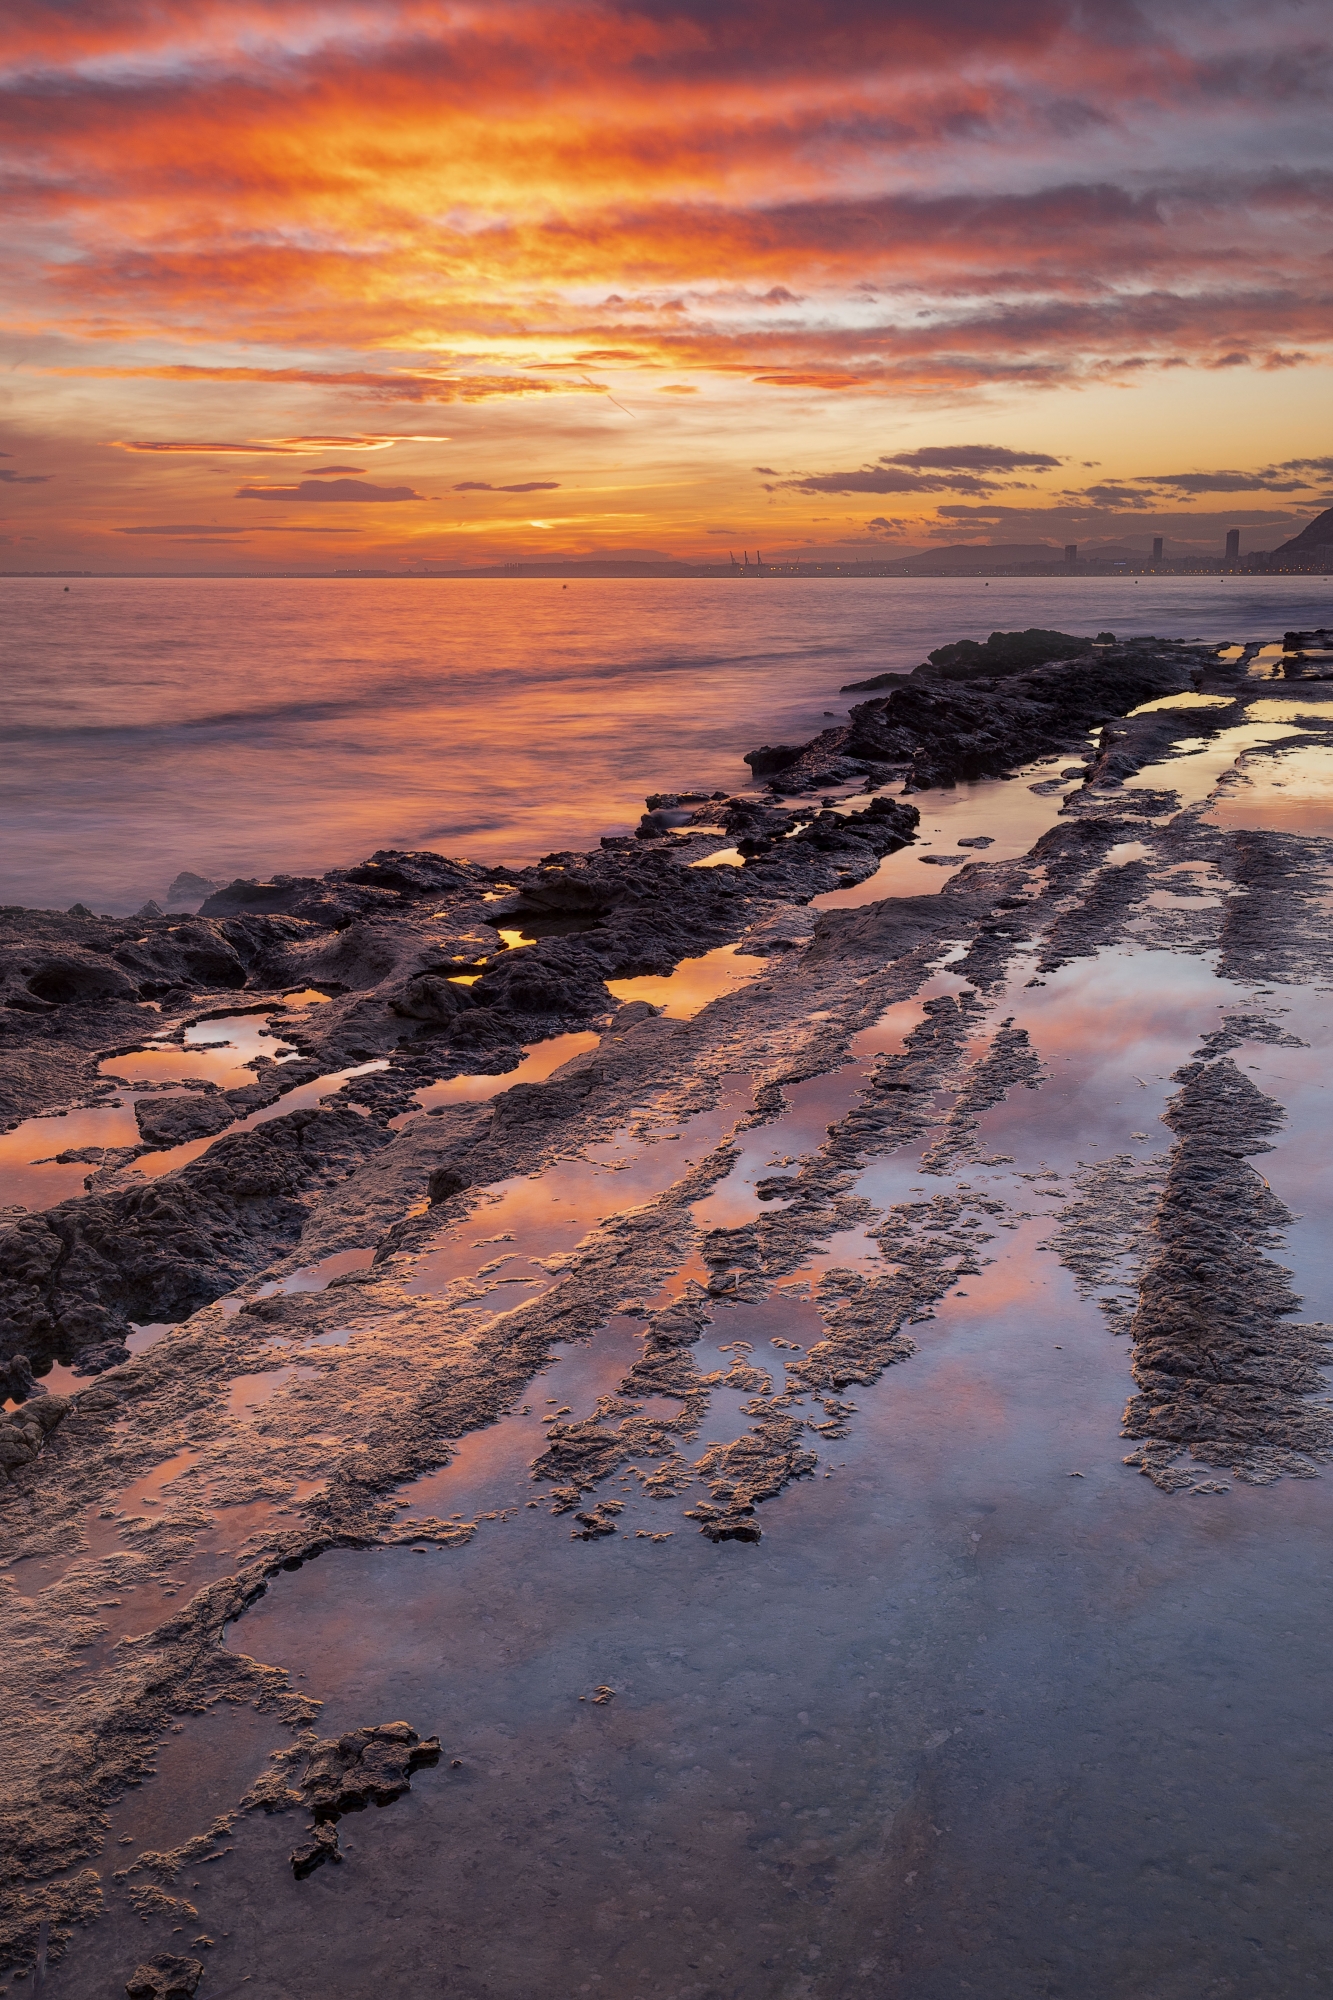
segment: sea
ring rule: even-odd
[[[0,620],[0,902],[125,914],[166,893],[180,870],[218,881],[347,865],[382,847],[422,847],[510,866],[633,828],[649,791],[743,787],[750,779],[742,754],[764,742],[801,741],[848,712],[844,684],[884,670],[909,670],[941,643],[1033,626],[1223,641],[1274,640],[1289,628],[1333,623],[1333,588],[1328,579],[1232,577],[592,579],[571,580],[6,578]]]

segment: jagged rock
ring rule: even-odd
[[[873,767],[907,769],[911,789],[925,789],[1004,772],[1043,753],[1079,747],[1089,728],[1156,696],[1190,688],[1204,650],[1152,640],[1087,652],[1088,641],[1069,641],[1082,650],[1015,673],[1008,665],[977,679],[967,662],[961,680],[931,661],[886,692],[851,708],[849,722],[822,732],[777,770],[770,784],[785,795],[816,789],[844,766],[848,774]],[[987,643],[988,649],[1000,641],[1067,641],[1068,634],[996,634]]]
[[[305,1838],[298,1842],[288,1857],[297,1880],[303,1880],[328,1860],[341,1865],[342,1858],[336,1826],[328,1822],[322,1823],[316,1822],[307,1829]]]
[[[328,1860],[341,1861],[335,1821],[348,1812],[389,1805],[410,1790],[410,1778],[417,1770],[438,1763],[441,1754],[438,1736],[423,1739],[403,1720],[359,1729],[314,1744],[295,1790],[275,1784],[252,1796],[251,1802],[271,1812],[301,1801],[313,1812],[314,1823],[289,1856],[296,1879],[302,1879]]]
[[[198,1138],[211,1136],[224,1130],[235,1121],[235,1113],[227,1100],[218,1093],[203,1094],[181,1093],[139,1099],[135,1105],[136,1122],[146,1145],[156,1148],[169,1148]]]
[[[928,655],[928,661],[939,676],[952,681],[1011,675],[1048,662],[1073,659],[1093,651],[1093,639],[1042,628],[1028,628],[1019,632],[993,631],[985,642],[962,640],[934,649]]]
[[[1135,1394],[1125,1411],[1125,1435],[1140,1442],[1129,1460],[1169,1487],[1183,1483],[1169,1462],[1187,1447],[1200,1462],[1228,1465],[1238,1476],[1265,1483],[1280,1470],[1297,1470],[1333,1455],[1333,1418],[1312,1400],[1322,1387],[1333,1329],[1285,1324],[1300,1307],[1285,1270],[1265,1254],[1293,1217],[1245,1158],[1270,1149],[1269,1136],[1283,1124],[1283,1112],[1224,1055],[1210,1062],[1189,1062],[1176,1075],[1182,1087],[1163,1117],[1178,1135],[1151,1230],[1158,1243],[1141,1276],[1138,1308],[1133,1320]]]
[[[501,1007],[515,1013],[585,1017],[610,1010],[615,1003],[583,953],[567,940],[551,939],[492,963],[472,991],[477,1002],[486,1007]]]
[[[25,1403],[17,1410],[0,1417],[0,1484],[8,1480],[37,1459],[48,1435],[60,1424],[70,1408],[69,1398],[41,1393]]]
[[[432,851],[378,850],[364,862],[345,872],[345,879],[350,883],[388,889],[408,897],[436,896],[443,890],[465,886],[474,887],[479,880],[489,880],[494,871],[463,861],[456,861]]]
[[[129,1323],[175,1322],[224,1293],[298,1237],[306,1215],[305,1199],[390,1142],[383,1128],[345,1109],[295,1111],[248,1131],[224,1136],[206,1153],[180,1170],[137,1187],[67,1201],[43,1213],[18,1217],[0,1235],[0,1355],[68,1356],[124,1335]]]
[[[575,1513],[574,1518],[577,1525],[571,1532],[574,1539],[580,1539],[586,1542],[616,1534],[618,1530],[617,1516],[623,1511],[623,1503],[615,1501],[602,1501],[592,1511]]]
[[[440,1751],[439,1737],[422,1738],[404,1720],[357,1729],[315,1745],[299,1787],[319,1823],[372,1804],[384,1807],[410,1789],[410,1777],[418,1769],[438,1763]]]
[[[53,1007],[79,1006],[102,1002],[108,998],[138,998],[138,989],[114,964],[91,955],[69,953],[38,960],[26,973],[25,983],[28,995]]]
[[[745,754],[744,759],[756,776],[765,776],[793,764],[802,753],[803,746],[779,745],[765,746]]]
[[[197,903],[216,891],[221,885],[215,881],[189,870],[180,870],[166,892],[166,905],[169,911],[173,904]]]
[[[162,1954],[139,1965],[126,1983],[125,1990],[130,2000],[191,2000],[198,1988],[204,1972],[204,1965],[196,1959],[169,1954]]]
[[[986,642],[964,640],[934,649],[911,676],[887,672],[842,687],[841,692],[860,692],[898,685],[917,677],[959,680],[1010,675],[1049,661],[1071,659],[1092,650],[1092,639],[1039,628],[1030,628],[1020,632],[994,631]]]
[[[35,1377],[27,1354],[14,1354],[7,1365],[0,1362],[0,1402],[10,1400],[20,1404],[31,1397],[45,1395],[47,1390]]]
[[[402,1018],[434,1024],[452,1022],[457,1015],[471,1009],[475,1005],[468,987],[454,983],[445,974],[417,974],[387,1001],[391,1011]]]
[[[247,970],[242,955],[225,935],[196,921],[176,922],[162,931],[153,931],[117,946],[115,962],[134,977],[137,989],[144,997],[153,998],[173,986],[181,985],[191,989],[221,988],[237,991],[247,983]]]

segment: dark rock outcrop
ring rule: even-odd
[[[30,1391],[31,1400],[24,1402],[20,1409],[0,1417],[0,1485],[7,1483],[17,1473],[37,1459],[47,1438],[63,1420],[70,1407],[69,1399],[63,1397]]]
[[[130,1322],[173,1322],[217,1298],[298,1238],[307,1212],[304,1197],[338,1180],[389,1139],[381,1127],[344,1109],[296,1111],[249,1131],[227,1136],[178,1173],[114,1193],[68,1201],[40,1214],[20,1217],[0,1235],[0,1358],[21,1351],[37,1358],[70,1360],[83,1349],[123,1336]]]
[[[901,771],[909,789],[923,789],[1002,773],[1042,755],[1080,746],[1089,728],[1154,697],[1187,689],[1204,655],[1200,649],[1147,640],[1087,651],[1040,666],[975,677],[967,660],[958,663],[962,677],[928,664],[882,695],[851,708],[849,722],[822,732],[770,780],[772,790],[790,795],[818,788],[860,771],[882,779]],[[988,646],[1000,640],[1025,641],[1031,634],[994,634]],[[1064,640],[1065,635],[1041,634],[1042,641]]]
[[[289,1856],[296,1879],[304,1879],[327,1860],[341,1861],[335,1822],[348,1812],[387,1806],[410,1790],[410,1777],[419,1769],[437,1764],[441,1754],[438,1736],[423,1739],[404,1721],[357,1729],[314,1745],[295,1794],[313,1814],[313,1824]]]
[[[170,1148],[197,1138],[214,1136],[234,1122],[236,1114],[229,1102],[218,1091],[205,1094],[186,1092],[140,1099],[135,1106],[136,1123],[146,1145],[153,1148]]]
[[[171,1954],[162,1954],[140,1964],[126,1983],[125,1990],[130,2000],[192,2000],[203,1976],[204,1966],[199,1960]]]
[[[1308,1470],[1333,1451],[1333,1418],[1313,1397],[1322,1389],[1333,1329],[1288,1323],[1300,1307],[1286,1271],[1266,1254],[1294,1218],[1247,1161],[1247,1156],[1270,1150],[1269,1137],[1285,1121],[1282,1108],[1254,1086],[1227,1055],[1213,1061],[1188,1063],[1176,1076],[1182,1087],[1164,1115],[1177,1137],[1152,1230],[1157,1247],[1145,1266],[1131,1332],[1135,1343],[1133,1370],[1138,1389],[1125,1411],[1125,1435],[1141,1442],[1129,1458],[1163,1486],[1190,1486],[1193,1476],[1175,1462],[1187,1448],[1196,1460],[1227,1466],[1238,1476],[1262,1484],[1284,1471]]]

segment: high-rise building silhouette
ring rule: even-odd
[[[1064,552],[1064,558],[1066,565],[1072,566],[1076,564],[1077,560],[1077,544],[1065,545]]]
[[[1163,559],[1164,538],[1159,536],[1153,538],[1152,549],[1152,559],[1155,564]]]
[[[1227,532],[1226,541],[1226,555],[1225,559],[1229,562],[1238,562],[1240,553],[1239,545],[1240,541],[1240,529],[1232,529]]]

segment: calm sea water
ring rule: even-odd
[[[55,908],[80,900],[117,914],[164,893],[181,868],[219,879],[278,871],[317,872],[389,845],[423,846],[513,864],[634,826],[647,790],[743,785],[742,753],[764,741],[801,740],[847,709],[840,684],[881,670],[910,668],[938,643],[1031,625],[1224,640],[1279,637],[1286,627],[1333,622],[1333,593],[1320,578],[973,579],[517,581],[162,579],[6,580],[0,624],[0,721],[7,750],[0,779],[0,901]]]

